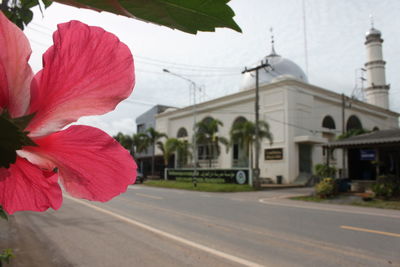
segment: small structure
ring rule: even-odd
[[[323,147],[328,150],[341,149],[346,149],[348,162],[349,178],[354,185],[352,189],[356,191],[363,191],[363,189],[376,180],[376,178],[382,175],[393,175],[400,178],[400,129],[387,129],[389,130],[375,131],[369,133],[351,137],[341,140],[330,142]]]
[[[361,180],[375,180],[378,175],[393,175],[400,176],[400,129],[391,129],[387,130],[375,131],[368,133],[350,137],[345,139],[331,142],[323,146],[330,150],[339,148],[347,150],[349,171],[349,178]]]

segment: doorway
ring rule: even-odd
[[[299,144],[299,173],[301,174],[303,173],[312,174],[312,145],[308,144]]]

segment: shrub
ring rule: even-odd
[[[321,198],[327,198],[331,197],[335,195],[337,190],[336,189],[336,185],[334,179],[330,178],[324,178],[322,181],[315,186],[315,190],[317,195]]]
[[[372,191],[374,192],[376,197],[380,197],[386,199],[388,199],[396,197],[400,197],[400,180],[398,177],[394,176],[379,176],[376,182],[372,187]]]
[[[315,170],[315,174],[321,178],[324,177],[334,177],[336,173],[336,168],[331,166],[329,166],[326,164],[316,164],[314,168]]]

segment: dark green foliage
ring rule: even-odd
[[[120,15],[131,17],[176,29],[189,33],[195,34],[199,31],[215,31],[215,27],[226,27],[241,32],[240,28],[233,19],[234,13],[227,4],[230,0],[138,0],[118,0],[114,1],[106,0],[56,0],[56,2],[62,3],[78,7],[82,7],[92,9],[99,11],[106,11]]]
[[[17,155],[16,156],[16,151],[20,149],[24,146],[36,146],[36,144],[27,136],[28,132],[24,131],[29,122],[33,118],[33,114],[13,119],[12,119],[7,111],[3,111],[3,112],[0,116],[0,167],[9,168],[10,164],[15,163]]]
[[[147,145],[147,135],[146,135],[142,133],[130,135],[128,135],[124,134],[120,132],[116,135],[112,137],[120,143],[123,147],[129,151],[133,157],[135,153],[139,153],[142,152],[146,149]]]
[[[205,156],[209,161],[209,168],[212,164],[212,160],[218,157],[220,153],[220,144],[224,144],[228,151],[229,145],[229,141],[224,137],[218,136],[218,132],[219,126],[223,126],[223,124],[220,120],[209,117],[207,117],[195,125],[196,128],[195,133],[196,142],[197,146],[202,145],[206,148],[208,152]]]
[[[315,175],[316,175],[320,178],[330,177],[334,177],[336,173],[336,168],[334,167],[329,166],[325,164],[316,164],[314,168],[315,170]]]
[[[371,132],[371,131],[364,129],[352,129],[348,131],[343,134],[338,136],[337,139],[338,140],[340,140],[348,138],[352,136],[355,136]]]
[[[8,220],[8,216],[6,212],[4,210],[0,204],[0,218],[2,218],[6,220]]]
[[[13,253],[12,249],[11,249],[7,248],[9,249],[4,249],[3,251],[0,255],[0,266],[4,265],[1,263],[6,262],[8,264],[10,263],[10,259],[15,257]]]
[[[330,178],[324,178],[322,181],[315,186],[315,190],[317,195],[321,198],[329,198],[334,196],[337,192],[336,185],[334,179]]]
[[[389,199],[393,198],[400,197],[400,178],[392,175],[387,175],[389,176],[379,176],[376,182],[372,187],[372,191],[375,193],[376,197],[380,197],[385,199]]]
[[[38,6],[41,8],[39,0],[3,0],[1,5],[1,9],[6,16],[15,24],[22,30],[30,23],[33,18],[33,13],[30,9],[36,6]],[[41,1],[46,9],[52,2],[47,0]]]

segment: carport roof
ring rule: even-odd
[[[388,130],[384,130],[376,131],[365,134],[354,136],[341,140],[330,142],[324,145],[324,147],[334,148],[358,146],[358,147],[368,145],[379,145],[395,143],[400,143],[400,129],[390,129]]]

